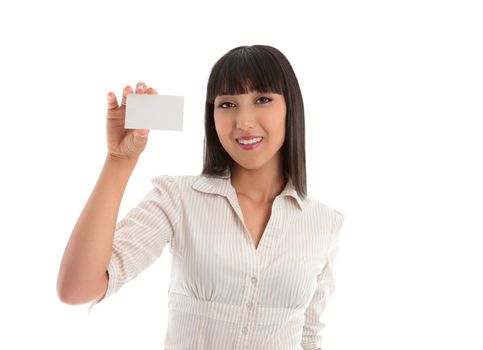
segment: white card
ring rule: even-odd
[[[126,98],[126,106],[125,129],[141,129],[174,130],[181,131],[183,124],[184,96],[155,95],[151,94],[128,94]]]

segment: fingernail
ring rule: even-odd
[[[149,129],[140,129],[139,136],[142,137],[147,137],[149,133]]]

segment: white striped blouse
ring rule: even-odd
[[[166,350],[223,350],[230,349],[289,350],[296,349],[313,350],[321,348],[326,303],[334,288],[333,268],[339,234],[345,217],[342,213],[310,197],[300,199],[290,179],[273,203],[271,215],[257,249],[244,223],[243,214],[228,173],[226,177],[213,177],[201,174],[177,176],[161,175],[150,179],[154,187],[116,226],[112,254],[108,267],[109,280],[106,295],[91,303],[89,309],[110,296],[158,259],[168,242],[172,256],[170,284],[168,294],[168,319],[164,345]]]

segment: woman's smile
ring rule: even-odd
[[[248,151],[257,149],[261,143],[262,143],[263,139],[262,137],[258,138],[252,138],[250,141],[246,140],[241,140],[237,139],[236,141],[238,145],[239,145],[241,149],[246,150]]]

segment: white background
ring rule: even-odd
[[[483,187],[482,149],[483,85],[483,13],[478,1],[443,1],[439,0],[287,2],[277,1],[95,1],[89,2],[48,1],[3,1],[0,6],[1,64],[0,68],[1,134],[1,274],[0,349],[162,349],[166,329],[170,255],[167,248],[159,260],[88,315],[86,305],[63,305],[56,296],[56,279],[61,257],[74,225],[97,180],[106,154],[105,127],[106,95],[110,90],[120,97],[123,86],[143,81],[160,93],[186,96],[183,132],[151,130],[147,147],[132,175],[120,207],[119,220],[151,189],[150,178],[159,175],[200,174],[203,154],[205,88],[211,67],[225,52],[239,45],[267,44],[276,47],[288,57],[299,79],[305,103],[308,194],[346,214],[336,265],[336,289],[327,309],[324,350],[482,349],[483,285],[482,281]]]

